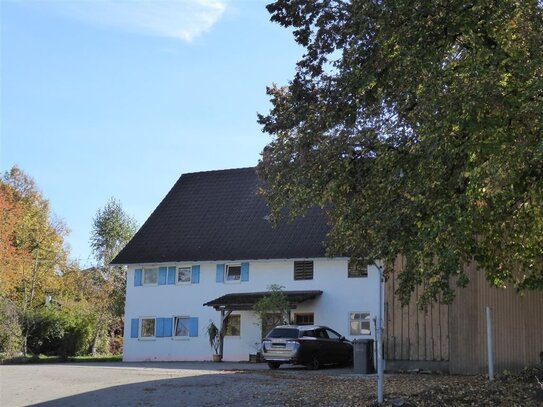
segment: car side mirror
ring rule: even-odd
[[[347,339],[343,336],[341,336],[339,340],[342,342],[346,340]]]

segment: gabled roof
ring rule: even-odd
[[[191,261],[242,260],[325,257],[324,241],[329,230],[326,216],[320,208],[311,208],[306,215],[291,222],[283,222],[274,229],[268,220],[269,210],[264,199],[256,194],[261,183],[257,176],[255,167],[183,174],[133,238],[114,260],[111,264],[128,264]]]

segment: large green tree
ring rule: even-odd
[[[137,229],[137,222],[124,211],[120,202],[114,198],[110,198],[103,209],[99,209],[94,217],[90,241],[93,252],[98,263],[98,267],[87,272],[94,274],[96,284],[100,289],[100,294],[102,298],[102,305],[99,310],[99,326],[108,327],[109,332],[112,337],[121,330],[124,311],[126,284],[126,268],[122,266],[113,266],[109,264],[134,235]],[[95,333],[89,352],[96,354],[96,346],[101,333],[99,327]]]
[[[263,129],[274,138],[264,150],[258,171],[268,186],[263,190],[277,219],[284,207],[294,216],[316,203],[328,210],[332,227],[328,247],[329,253],[384,260],[390,265],[399,253],[406,256],[408,265],[401,275],[400,297],[405,303],[416,285],[423,284],[426,289],[421,301],[452,299],[451,281],[463,286],[468,280],[461,265],[475,261],[493,286],[512,286],[521,289],[543,289],[543,4],[539,1],[454,1],[388,0],[379,1],[303,0],[279,0],[267,6],[273,21],[292,29],[295,40],[306,50],[288,86],[268,88],[273,107],[268,114],[258,116]]]

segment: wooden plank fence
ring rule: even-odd
[[[543,354],[543,295],[541,291],[525,293],[521,298],[512,288],[491,288],[486,281],[482,271],[477,271],[474,265],[465,266],[471,281],[467,288],[456,290],[456,299],[451,305],[433,304],[425,311],[419,309],[416,304],[421,288],[417,288],[408,306],[402,307],[394,293],[398,285],[398,275],[403,269],[405,260],[399,257],[395,263],[393,272],[385,284],[385,341],[384,345],[385,357],[388,362],[402,362],[405,368],[422,366],[424,362],[430,365],[437,362],[442,366],[446,365],[451,373],[472,374],[486,372],[487,367],[486,354],[486,337],[484,311],[486,306],[490,306],[493,312],[494,332],[495,365],[497,370],[518,370],[525,366],[540,364]]]

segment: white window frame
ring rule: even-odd
[[[177,266],[176,269],[176,273],[175,278],[176,276],[176,280],[175,284],[178,285],[188,285],[192,283],[192,267],[190,266]],[[179,271],[182,269],[188,269],[189,275],[189,280],[187,281],[179,281]]]
[[[182,319],[186,319],[190,321],[190,316],[186,315],[176,315],[174,316],[173,317],[172,338],[172,339],[177,340],[188,340],[190,337],[190,325],[187,330],[187,335],[176,335],[177,320]]]
[[[156,317],[152,316],[143,316],[139,318],[139,339],[144,340],[155,340],[156,338]],[[154,325],[153,336],[143,336],[143,321],[146,320],[152,320],[154,321]]]
[[[225,269],[224,282],[227,283],[233,284],[240,283],[241,281],[241,263],[231,263],[225,265]],[[230,267],[239,267],[240,271],[239,274],[239,278],[234,280],[229,280],[228,277]]]
[[[349,313],[349,318],[348,331],[351,336],[368,336],[372,334],[371,323],[371,313],[368,311],[353,311]],[[353,322],[357,322],[360,324],[358,332],[354,333],[353,334],[352,325]],[[368,327],[367,333],[363,332],[362,323],[367,321],[369,329]],[[352,317],[357,314],[367,314],[367,318],[362,319]]]
[[[145,286],[156,286],[158,285],[159,275],[159,268],[157,267],[144,267],[142,273],[142,285]],[[156,282],[154,283],[147,283],[145,282],[145,278],[146,272],[150,271],[154,271],[152,270],[156,271]]]
[[[314,312],[297,312],[293,313],[293,324],[298,325],[296,320],[298,316],[299,317],[308,316],[312,316],[313,318],[313,323],[309,324],[302,324],[302,326],[308,326],[315,325],[315,316]]]

